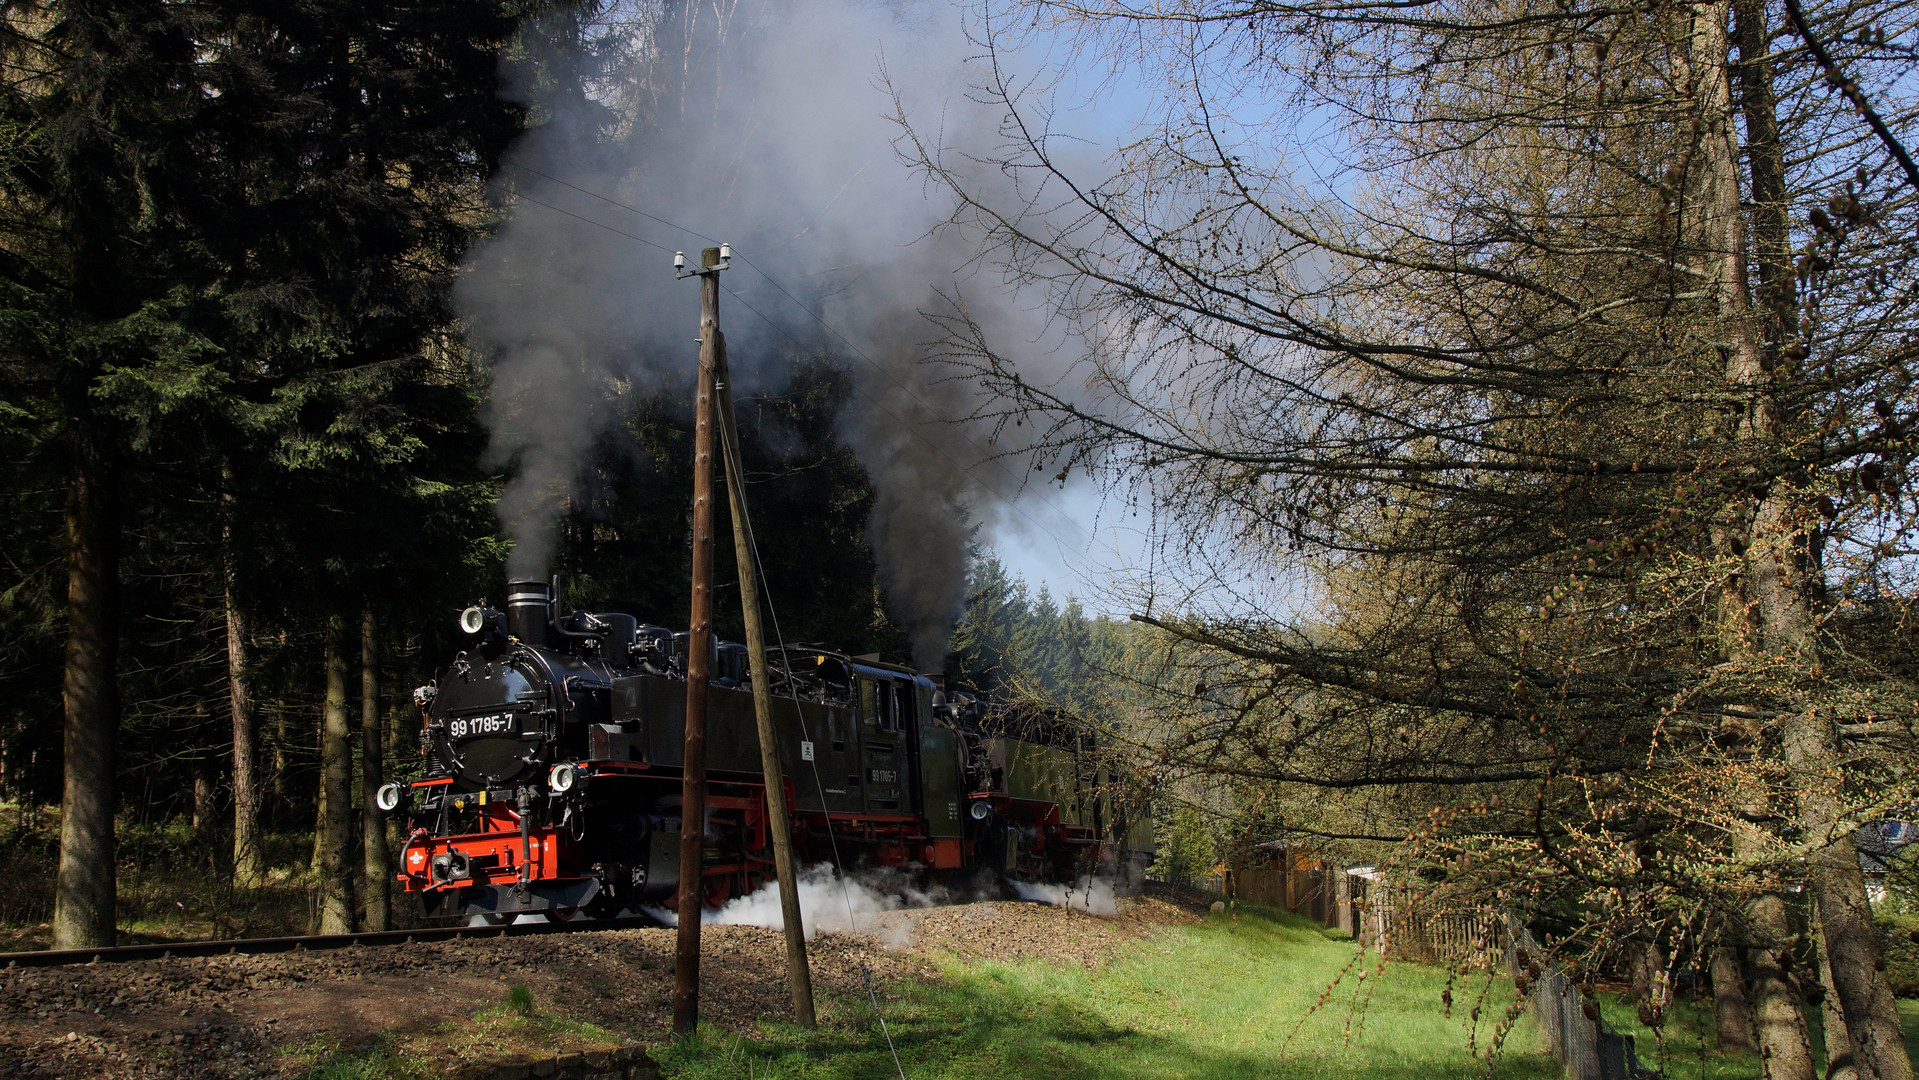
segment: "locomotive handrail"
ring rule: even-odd
[[[339,949],[359,945],[376,946],[399,945],[472,937],[485,938],[576,932],[588,932],[660,927],[662,923],[644,916],[576,922],[516,923],[502,925],[442,927],[343,934],[158,943],[85,949],[45,950],[0,953],[0,968],[59,966],[242,954],[246,955]]]

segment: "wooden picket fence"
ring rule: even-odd
[[[1487,968],[1503,963],[1504,951],[1499,921],[1490,909],[1470,911],[1415,912],[1402,892],[1317,860],[1281,855],[1277,868],[1247,869],[1230,876],[1227,891],[1236,898],[1308,917],[1325,926],[1353,934],[1370,947],[1383,947],[1396,958],[1420,962],[1454,963],[1467,962]]]
[[[1379,948],[1394,958],[1425,963],[1455,964],[1464,962],[1480,968],[1494,968],[1506,963],[1503,923],[1491,908],[1467,909],[1421,910],[1404,891],[1367,882],[1358,919],[1358,935],[1367,946]]]

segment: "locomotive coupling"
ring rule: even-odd
[[[431,873],[434,881],[445,882],[471,878],[471,865],[467,855],[456,850],[450,850],[434,856],[431,862]]]

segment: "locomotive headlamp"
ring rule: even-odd
[[[375,797],[375,805],[384,812],[392,812],[398,809],[403,800],[404,795],[403,786],[396,782],[389,782],[377,790]]]
[[[991,808],[989,804],[983,801],[976,801],[971,805],[970,812],[970,816],[977,821],[983,821],[991,814]]]
[[[574,764],[563,762],[552,767],[549,773],[549,789],[556,794],[562,794],[574,788],[579,778],[578,768]]]
[[[462,632],[469,635],[477,635],[484,629],[486,621],[485,617],[486,613],[484,609],[478,606],[471,606],[463,610],[459,618],[459,627]]]

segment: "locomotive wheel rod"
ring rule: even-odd
[[[0,969],[113,963],[179,958],[329,950],[358,946],[386,946],[469,938],[483,938],[650,928],[659,928],[662,924],[643,915],[583,922],[514,923],[497,926],[464,926],[338,934],[162,943],[88,949],[46,950],[0,953]]]

